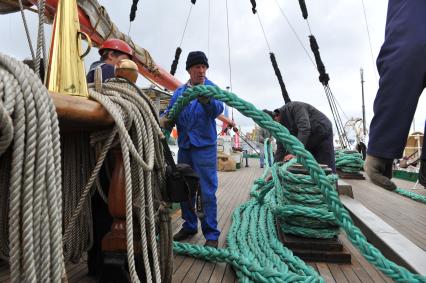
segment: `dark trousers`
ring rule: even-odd
[[[333,173],[336,173],[335,158],[333,139],[333,138],[332,134],[327,137],[309,149],[309,150],[319,164],[325,164],[330,168],[332,169]]]
[[[367,153],[372,156],[391,159],[400,158],[403,152],[409,131],[416,109],[419,98],[426,85],[426,0],[389,0],[386,27],[385,41],[382,46],[377,61],[377,67],[380,75],[379,88],[374,103],[374,116],[371,123],[369,141]]]

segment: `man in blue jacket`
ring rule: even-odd
[[[380,75],[379,88],[374,103],[374,116],[371,122],[369,140],[365,165],[365,170],[372,182],[388,190],[396,190],[396,185],[390,180],[392,176],[392,164],[394,159],[401,158],[419,98],[426,85],[426,0],[389,0],[385,34],[385,40],[381,48],[377,61],[377,67]],[[426,153],[423,151],[422,160],[426,163]]]
[[[185,163],[191,165],[195,172],[199,175],[202,195],[202,203],[205,216],[201,221],[201,228],[206,240],[205,246],[217,247],[220,233],[217,227],[217,200],[215,194],[218,186],[217,169],[217,135],[215,119],[221,114],[224,108],[223,103],[212,98],[206,97],[200,97],[196,100],[194,100],[182,110],[177,118],[176,122],[178,133],[178,144],[179,148],[178,157],[178,163]],[[180,96],[190,87],[202,84],[207,85],[216,85],[206,78],[206,72],[209,66],[207,57],[203,52],[199,51],[189,52],[186,64],[186,69],[190,76],[188,82],[179,87],[174,93],[169,105],[164,114],[167,115],[173,105]],[[196,234],[198,225],[197,217],[192,208],[193,206],[186,202],[181,204],[182,216],[185,221],[182,228],[173,238],[176,241],[181,241],[189,238]],[[163,125],[167,120],[164,115],[162,119]]]

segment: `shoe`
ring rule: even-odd
[[[397,188],[395,184],[390,180],[392,177],[392,165],[393,159],[388,159],[380,158],[369,155],[367,155],[365,162],[364,169],[366,173],[373,183],[381,187],[391,191],[395,190]]]
[[[182,241],[188,239],[192,237],[196,234],[197,234],[197,231],[193,232],[188,232],[186,231],[182,228],[180,231],[173,236],[173,240],[176,241]]]
[[[206,247],[218,248],[218,241],[216,240],[206,240],[205,244],[203,245]]]

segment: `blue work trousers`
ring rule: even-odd
[[[205,216],[201,223],[202,230],[206,240],[218,240],[220,232],[217,227],[217,202],[216,193],[218,185],[217,170],[217,150],[216,145],[199,148],[193,147],[189,149],[179,149],[178,156],[178,163],[185,163],[191,165],[200,178],[201,196]],[[185,221],[183,225],[184,230],[191,233],[197,231],[198,221],[197,216],[191,207],[194,207],[195,199],[193,199],[190,207],[187,201],[182,203],[181,202],[182,216]]]
[[[426,0],[389,0],[386,26],[385,41],[382,46],[377,61],[377,67],[380,75],[379,88],[374,103],[374,116],[371,122],[368,148],[367,153],[372,156],[391,159],[400,158],[406,143],[412,121],[415,113],[419,98],[426,85]]]

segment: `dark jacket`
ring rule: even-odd
[[[90,67],[87,76],[86,74],[87,83],[93,83],[94,81],[94,76],[96,68],[100,67],[102,71],[102,82],[104,82],[108,79],[116,77],[115,76],[115,69],[114,65],[108,64],[102,61],[97,61],[93,63],[92,63]]]
[[[280,123],[288,129],[292,135],[296,136],[304,145],[307,150],[311,150],[324,139],[333,135],[332,125],[329,119],[321,112],[311,105],[306,103],[295,101],[288,103],[279,109],[281,119]],[[282,143],[278,142],[277,145],[277,150],[275,154],[275,161],[282,161],[286,153],[286,151]]]

